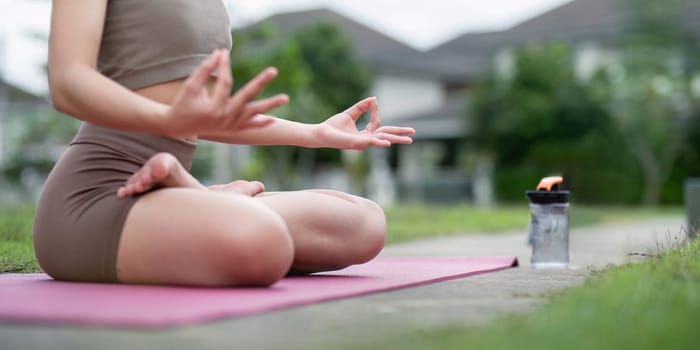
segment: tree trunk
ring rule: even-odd
[[[661,187],[662,183],[663,183],[661,166],[650,149],[637,145],[634,149],[634,153],[639,161],[643,172],[643,192],[642,203],[646,206],[653,206],[659,203]]]

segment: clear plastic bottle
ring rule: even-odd
[[[530,207],[531,217],[529,231],[529,241],[532,246],[531,264],[535,268],[567,268],[569,264],[569,191],[559,190],[559,186],[563,181],[563,177],[544,177],[537,187],[537,191],[527,191],[526,194],[530,201]]]

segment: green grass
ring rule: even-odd
[[[447,206],[417,205],[402,205],[386,210],[387,220],[387,241],[391,243],[425,237],[463,233],[493,233],[518,230],[526,231],[529,223],[529,208],[527,204],[516,206],[500,206],[492,208],[478,208],[467,205]],[[682,215],[682,207],[658,208],[602,207],[574,206],[570,207],[570,227],[578,227],[594,225],[626,222],[657,217]]]
[[[0,208],[0,272],[35,272],[40,270],[34,256],[32,237],[33,208],[29,206],[21,206],[23,207]]]
[[[552,296],[551,302],[529,314],[504,319],[482,327],[452,327],[439,330],[406,334],[398,338],[386,338],[381,344],[375,344],[370,348],[423,349],[565,349],[570,350],[591,349],[697,349],[700,345],[700,247],[700,241],[696,241],[679,249],[663,253],[640,264],[629,264],[594,273],[584,284]]]
[[[388,243],[391,243],[419,238],[470,232],[491,233],[516,230],[526,231],[529,219],[529,209],[527,205],[517,206],[504,206],[487,209],[465,205],[449,206],[421,205],[401,205],[387,210],[388,234]],[[32,226],[33,210],[31,205],[0,209],[0,272],[29,272],[40,271],[34,256],[32,242]],[[570,210],[572,227],[623,221],[666,215],[678,215],[682,213],[680,208],[660,209],[574,207]]]
[[[419,238],[470,232],[483,232],[487,233],[526,228],[529,220],[529,208],[504,207],[494,208],[478,208],[466,205],[454,206],[402,205],[386,210],[387,220],[387,241],[391,243]]]

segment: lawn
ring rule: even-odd
[[[38,266],[34,257],[32,238],[32,224],[33,210],[31,206],[24,206],[20,207],[0,207],[0,272],[30,272],[39,270]]]
[[[482,327],[454,326],[438,330],[405,334],[400,337],[389,337],[369,348],[424,349],[565,349],[569,350],[598,349],[697,349],[700,345],[700,333],[698,329],[700,318],[700,241],[695,241],[680,248],[662,253],[641,263],[614,267],[595,273],[582,285],[551,296],[550,302],[545,306],[525,315],[505,318]]]
[[[529,219],[529,210],[526,203],[520,206],[502,206],[491,208],[478,208],[467,205],[446,206],[424,205],[400,205],[386,210],[387,217],[388,243],[392,243],[426,237],[463,233],[494,233],[517,230],[526,231]],[[31,233],[33,210],[31,205],[0,209],[0,272],[27,272],[40,271],[33,253]],[[666,215],[682,215],[681,208],[652,209],[601,207],[574,207],[570,208],[572,227],[633,220]]]
[[[519,230],[526,232],[529,220],[529,206],[525,203],[518,206],[512,205],[489,208],[479,208],[468,205],[445,206],[427,205],[402,205],[386,210],[388,231],[387,238],[390,243],[425,237],[463,233],[494,233]],[[570,209],[570,227],[578,227],[594,225],[625,222],[654,217],[673,216],[679,216],[683,214],[681,207],[656,208],[602,207],[577,206],[573,205]]]

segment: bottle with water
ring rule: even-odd
[[[559,176],[544,177],[538,185],[536,191],[527,191],[526,194],[530,201],[530,207],[531,217],[529,229],[529,242],[532,246],[531,264],[535,268],[567,268],[569,264],[569,201],[570,191],[558,189],[563,182],[563,178]]]

